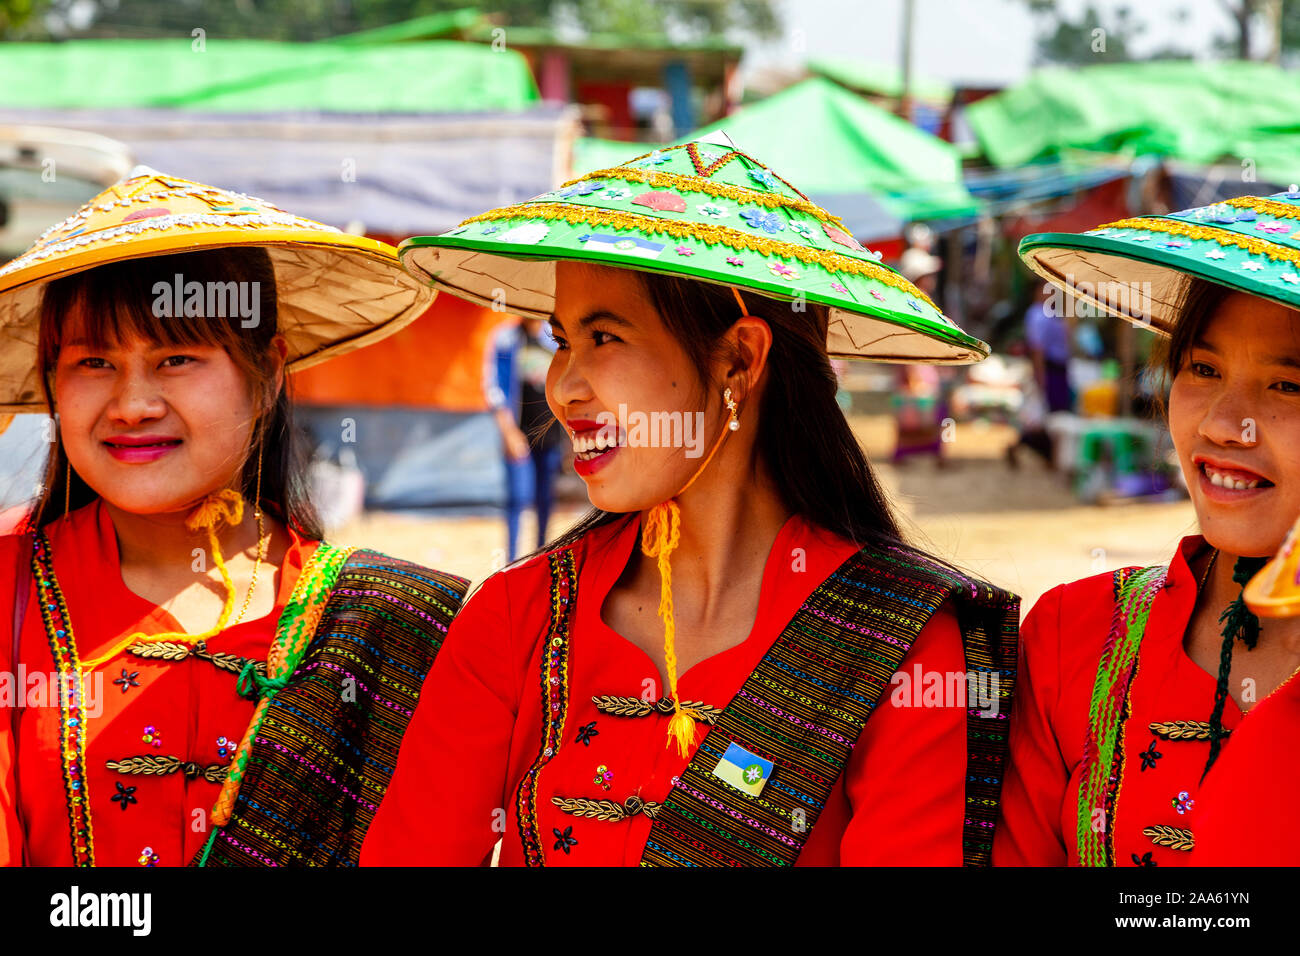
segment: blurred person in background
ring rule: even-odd
[[[555,345],[540,319],[525,316],[518,323],[504,326],[498,336],[495,365],[498,380],[489,390],[489,400],[502,433],[506,470],[506,517],[509,561],[513,562],[519,555],[520,526],[524,509],[531,503],[537,518],[537,547],[544,546],[555,494],[555,484],[567,442],[546,402],[545,380]]]
[[[942,369],[935,365],[901,365],[897,371],[897,386],[890,399],[894,418],[896,439],[892,460],[893,464],[901,464],[918,455],[933,455],[938,465],[943,466],[943,422],[949,415],[947,383]],[[900,258],[899,271],[921,291],[933,297],[943,262],[941,258],[932,254],[933,234],[927,226],[917,223],[908,229],[909,245]]]

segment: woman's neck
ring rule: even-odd
[[[675,591],[679,586],[697,595],[699,607],[710,608],[739,581],[756,581],[760,576],[777,535],[791,514],[766,474],[761,471],[744,482],[723,482],[704,479],[721,477],[706,475],[677,499],[680,512],[680,540],[671,557]],[[653,561],[649,561],[650,569],[656,573]]]
[[[1214,619],[1213,630],[1219,631],[1218,619],[1224,610],[1241,595],[1243,585],[1233,579],[1239,556],[1220,551],[1215,559],[1213,551],[1205,560],[1214,562],[1201,592],[1200,606],[1202,614],[1210,616]],[[1295,622],[1271,618],[1262,618],[1258,644],[1270,643],[1280,650],[1284,648],[1290,652],[1300,654],[1300,629]],[[1202,563],[1201,575],[1205,574],[1206,564]]]
[[[207,550],[209,541],[207,530],[189,530],[185,521],[193,512],[192,508],[183,511],[144,515],[127,512],[104,500],[117,539],[120,564],[125,567],[192,567],[195,561],[195,549]],[[246,506],[242,521],[235,527],[223,522],[216,530],[218,543],[225,558],[258,546],[258,527],[252,508]],[[210,557],[202,566],[210,566]]]

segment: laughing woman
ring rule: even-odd
[[[488,579],[458,619],[426,684],[392,784],[365,844],[362,862],[480,865],[502,838],[501,865],[605,865],[962,864],[988,861],[1014,660],[1016,598],[956,573],[907,545],[839,406],[829,356],[949,363],[979,360],[987,347],[958,330],[910,283],[880,265],[830,216],[761,164],[726,144],[700,142],[589,175],[551,194],[476,217],[446,236],[410,240],[403,264],[443,289],[482,302],[505,293],[508,309],[549,319],[558,348],[546,381],[547,403],[568,434],[594,511],[543,552]],[[979,701],[965,699],[967,671],[978,674]]]
[[[391,248],[283,213],[259,200],[156,174],[140,174],[111,187],[0,272],[0,325],[7,340],[0,375],[5,410],[54,412],[47,478],[24,532],[0,538],[0,604],[5,610],[0,672],[13,679],[0,724],[0,865],[345,865],[357,862],[362,837],[384,792],[420,682],[464,593],[464,581],[416,566],[321,541],[292,427],[285,373],[393,332],[422,312],[430,296],[402,273]]]
[[[1243,600],[1243,587],[1279,547],[1300,509],[1300,321],[1295,227],[1300,216],[1300,191],[1268,198],[1242,197],[1221,205],[1112,223],[1081,235],[1031,235],[1020,245],[1023,258],[1043,278],[1112,312],[1169,337],[1156,356],[1171,384],[1165,411],[1201,533],[1183,539],[1166,567],[1130,568],[1061,586],[1040,599],[1024,623],[1022,679],[995,863],[1014,865],[1181,865],[1207,863],[1300,863],[1300,840],[1289,798],[1279,791],[1261,803],[1251,784],[1293,760],[1300,649],[1300,620],[1258,620]],[[1213,857],[1201,852],[1203,825],[1214,824]]]

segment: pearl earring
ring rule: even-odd
[[[737,404],[732,397],[732,391],[730,387],[724,389],[724,403],[729,411],[730,419],[728,423],[728,429],[734,432],[738,430],[740,426],[737,411]]]

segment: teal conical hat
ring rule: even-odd
[[[1170,333],[1192,279],[1204,280],[1300,309],[1300,189],[1294,186],[1285,192],[1267,197],[1240,196],[1223,202],[1162,215],[1140,216],[1108,223],[1082,233],[1047,233],[1025,236],[1018,251],[1029,268],[1062,290],[1107,312],[1163,334]]]
[[[618,167],[594,171],[541,196],[475,216],[443,235],[408,239],[399,247],[403,264],[411,274],[457,296],[526,316],[549,317],[554,309],[555,261],[579,261],[708,281],[784,300],[799,298],[829,307],[828,352],[837,357],[924,363],[967,364],[986,358],[989,346],[959,329],[924,293],[861,246],[838,218],[823,210],[778,175],[722,138],[710,139],[658,150]]]

